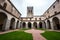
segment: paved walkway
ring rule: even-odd
[[[27,30],[24,32],[31,33],[32,33],[33,39],[34,40],[46,40],[42,35],[41,37],[40,33],[44,33],[45,31],[33,29],[29,30]]]
[[[3,32],[0,32],[0,34],[3,34],[15,31],[16,31],[20,30],[18,29],[14,30],[11,30]]]

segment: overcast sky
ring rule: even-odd
[[[34,9],[34,15],[42,15],[52,4],[56,1],[54,0],[11,0],[12,2],[15,6],[20,12],[22,15],[22,17],[26,17],[27,13],[27,6],[33,6],[34,7],[33,11]]]

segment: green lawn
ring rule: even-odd
[[[42,28],[41,28],[37,28],[37,30],[47,30]]]
[[[26,33],[22,31],[14,31],[16,32],[12,32],[0,35],[0,40],[33,40],[32,34]]]
[[[45,31],[47,32],[41,34],[48,40],[60,40],[60,32],[49,31]]]

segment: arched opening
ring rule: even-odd
[[[22,26],[23,26],[24,29],[26,27],[26,23],[24,21]]]
[[[18,29],[19,21],[17,21],[16,29]]]
[[[0,31],[4,31],[4,29],[6,24],[7,16],[5,13],[0,12]]]
[[[37,28],[37,23],[35,21],[33,24],[34,28]]]
[[[39,22],[39,28],[42,28],[42,22]]]
[[[47,23],[48,29],[51,29],[51,25],[49,20],[47,20]]]
[[[13,18],[12,17],[10,25],[10,29],[14,29],[15,23],[15,19]]]
[[[60,30],[60,26],[59,19],[56,17],[55,16],[52,20],[53,22],[53,26],[55,30]]]
[[[28,28],[31,28],[31,24],[32,23],[28,22]]]

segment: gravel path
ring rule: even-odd
[[[33,39],[34,40],[46,40],[42,35],[41,37],[40,33],[44,33],[45,31],[33,29],[29,30],[27,30],[24,32],[31,33],[32,33]]]

